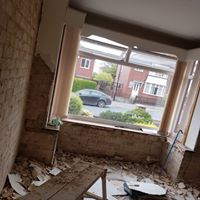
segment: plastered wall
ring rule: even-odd
[[[65,20],[66,20],[66,16],[68,5],[68,0],[61,0],[57,1],[53,0],[44,0],[44,3],[42,17],[41,23],[38,36],[38,41],[37,46],[36,53],[41,55],[42,58],[49,67],[51,71],[55,71],[55,69],[57,65],[57,60],[60,46],[61,38]]]
[[[41,0],[22,0],[18,1],[6,0],[1,0],[0,3],[0,192],[11,168],[16,156],[23,123],[23,117],[30,71],[32,62],[32,58],[36,42],[36,36],[38,29],[39,20],[41,5]]]

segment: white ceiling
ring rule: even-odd
[[[116,19],[120,19],[120,20],[144,27],[153,29],[154,30],[173,35],[187,39],[200,39],[200,0],[71,0],[70,2],[72,6],[80,9]]]

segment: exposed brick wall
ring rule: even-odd
[[[33,63],[31,71],[29,87],[29,91],[27,99],[26,111],[25,118],[25,126],[26,130],[32,128],[36,129],[40,128],[44,128],[47,117],[48,107],[51,88],[53,81],[53,77],[54,75],[39,55],[35,55],[37,56],[34,56]]]
[[[76,65],[75,76],[78,77],[79,77],[87,79],[92,79],[93,70],[94,68],[95,60],[93,59],[88,58],[84,57],[82,57],[78,56]],[[90,60],[89,69],[83,68],[81,67],[81,63],[82,59],[88,59]]]
[[[89,155],[102,156],[106,156],[114,158],[119,157],[124,160],[139,162],[157,161],[157,162],[161,160],[162,152],[162,147],[164,142],[162,138],[157,136],[137,133],[131,131],[121,130],[114,129],[75,123],[67,122],[61,127],[61,132],[58,139],[58,148],[62,149],[66,151],[85,154]]]
[[[182,179],[186,182],[191,184],[200,188],[200,169],[199,165],[200,161],[200,135],[197,141],[197,144],[195,149],[194,152],[186,151],[184,157],[183,161],[181,164],[180,170],[178,176],[178,177]]]
[[[194,151],[188,151],[183,145],[177,144],[174,147],[166,163],[165,168],[170,176],[171,176],[172,180],[182,180],[185,182],[197,187],[200,187],[200,170],[199,166],[200,158],[200,136],[197,141],[197,143],[196,147]],[[166,143],[163,148],[163,158],[166,156],[167,152],[167,143]]]
[[[51,163],[53,157],[53,153],[57,136],[57,132],[53,131],[46,130],[44,129],[47,117],[48,111],[48,107],[50,96],[51,87],[53,82],[53,74],[45,63],[39,55],[35,55],[33,60],[33,64],[32,66],[29,86],[29,90],[27,100],[25,116],[25,125],[21,140],[20,149],[19,153],[23,155],[32,157],[47,163]]]
[[[169,176],[170,176],[173,181],[175,181],[177,179],[181,165],[182,161],[184,157],[184,152],[185,154],[184,150],[180,150],[182,149],[175,146],[172,150],[168,158],[163,167],[167,172]],[[169,147],[167,142],[164,146],[164,149],[166,149],[162,152],[166,152],[163,155],[163,161],[165,160],[168,153]]]
[[[0,192],[4,184],[6,177],[10,170],[14,161],[17,151],[23,121],[24,107],[26,100],[27,87],[28,83],[34,49],[36,41],[41,4],[41,0],[22,0],[18,1],[8,0],[1,0],[0,3],[0,131]]]

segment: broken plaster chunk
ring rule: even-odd
[[[176,195],[174,196],[176,200],[185,200],[184,196],[180,195]]]
[[[12,188],[19,194],[22,196],[26,195],[27,193],[27,192],[24,187],[20,184],[22,180],[20,176],[21,175],[15,174],[9,174],[8,177],[10,183]]]
[[[148,178],[144,178],[140,181],[147,183],[154,183],[154,181],[152,179]]]
[[[178,186],[180,189],[184,189],[185,188],[185,184],[183,182],[179,182],[181,183],[178,183]]]
[[[187,192],[187,195],[185,196],[185,200],[195,200],[195,198],[192,194],[191,192]]]
[[[38,187],[42,185],[43,184],[49,180],[40,180],[38,181],[32,181],[32,183],[31,184]]]
[[[55,167],[50,171],[49,172],[50,174],[54,176],[57,176],[61,171],[59,168]]]
[[[146,194],[153,195],[165,195],[167,191],[167,190],[163,188],[158,185],[152,183],[136,182],[128,182],[126,183],[129,189],[141,192]]]
[[[195,197],[198,197],[200,193],[200,191],[194,188],[193,189],[192,191]]]
[[[51,178],[46,174],[43,172],[43,168],[38,165],[34,163],[32,163],[31,162],[30,167],[32,167],[32,177],[35,179],[37,179],[42,182],[45,181],[45,182]]]

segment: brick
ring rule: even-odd
[[[109,128],[103,128],[93,126],[74,123],[66,122],[61,128],[61,133],[59,137],[58,144],[58,148],[62,149],[62,150],[71,152],[80,153],[98,156],[109,156],[107,157],[119,156],[123,159],[126,160],[138,162],[147,162],[147,158],[152,161],[157,161],[158,163],[161,159],[162,154],[161,150],[164,142],[162,138],[157,136],[149,135],[134,133],[130,131],[122,130],[113,130]]]
[[[1,133],[0,136],[0,192],[12,165],[13,161],[14,161],[18,145],[23,123],[24,107],[26,102],[27,86],[31,69],[33,52],[36,40],[35,36],[38,28],[38,21],[37,19],[34,24],[29,23],[34,15],[38,19],[40,7],[38,5],[38,1],[23,1],[19,0],[15,1],[11,0],[1,0],[0,13],[0,122]],[[34,37],[30,37],[30,35],[34,35]],[[40,5],[41,5],[41,0],[39,0]]]
[[[12,58],[14,54],[14,51],[12,47],[11,46],[7,46],[7,44],[4,48],[3,54],[3,58],[8,58],[6,59],[11,58]]]

